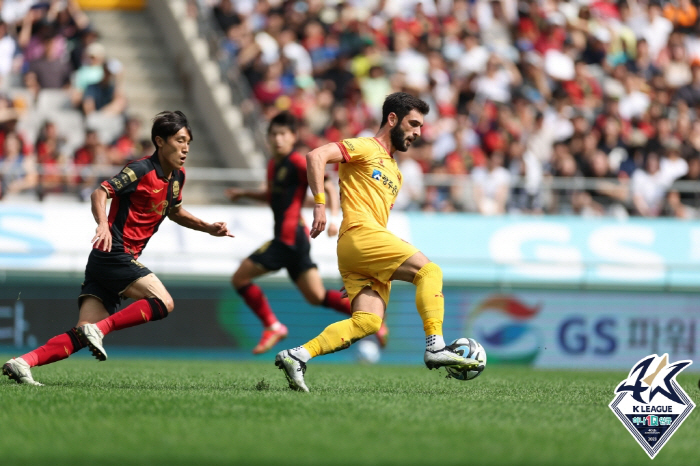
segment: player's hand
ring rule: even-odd
[[[348,293],[344,285],[339,291],[341,292],[341,298],[348,298]]]
[[[210,224],[207,231],[210,235],[218,237],[228,236],[229,237],[236,237],[228,230],[226,222],[215,222],[217,223]]]
[[[98,224],[96,229],[96,233],[91,242],[100,250],[107,252],[111,252],[112,242],[112,236],[107,222]]]
[[[328,224],[328,229],[327,233],[329,237],[333,237],[337,235],[339,231],[339,229],[337,225],[334,223],[332,222]]]
[[[225,194],[230,200],[234,202],[236,201],[245,195],[245,190],[241,188],[229,188],[225,190]]]
[[[315,204],[313,211],[313,220],[312,227],[310,233],[311,238],[316,238],[319,234],[325,230],[326,225],[326,221],[325,204]]]

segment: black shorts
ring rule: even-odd
[[[295,282],[302,273],[312,268],[317,268],[317,266],[312,260],[310,256],[310,244],[308,239],[304,233],[303,238],[298,235],[296,244],[292,247],[277,239],[270,240],[249,256],[249,259],[270,271],[276,271],[282,268],[286,268],[291,279]]]
[[[121,294],[132,282],[152,273],[147,267],[135,260],[132,255],[125,253],[108,253],[94,249],[90,253],[86,267],[85,278],[78,301],[80,306],[84,297],[92,296],[101,300],[110,315],[115,313],[121,303],[122,298]]]

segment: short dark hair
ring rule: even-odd
[[[291,132],[296,134],[297,128],[297,120],[292,114],[287,111],[283,111],[274,116],[270,121],[268,128],[268,135],[274,126],[279,126],[288,128]]]
[[[157,114],[153,121],[151,133],[151,140],[156,148],[157,146],[156,137],[160,137],[165,140],[179,132],[182,128],[186,128],[190,137],[191,142],[193,139],[193,135],[187,119],[183,112],[179,111],[164,111]]]
[[[382,112],[382,119],[380,127],[383,127],[388,121],[388,117],[390,113],[394,113],[397,115],[399,123],[412,110],[418,110],[421,114],[425,115],[429,112],[430,108],[428,104],[422,100],[410,94],[403,92],[398,92],[388,95],[383,103]]]

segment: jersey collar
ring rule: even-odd
[[[156,150],[152,156],[150,158],[152,162],[154,165],[157,176],[162,179],[167,179],[167,178],[164,173],[164,171],[158,157],[157,150]]]
[[[380,144],[380,145],[392,159],[394,158],[392,153],[390,153],[386,147],[384,145],[378,138],[374,137],[375,141]]]

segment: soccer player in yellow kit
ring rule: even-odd
[[[339,269],[351,304],[353,317],[330,325],[319,335],[302,346],[282,351],[276,355],[275,365],[284,370],[290,387],[295,390],[308,391],[304,378],[307,361],[314,357],[346,349],[354,342],[377,332],[381,326],[389,299],[392,279],[406,281],[416,285],[416,305],[423,322],[426,338],[425,364],[430,369],[449,366],[471,369],[479,366],[476,360],[462,357],[446,347],[442,334],[444,299],[442,292],[442,270],[415,247],[403,241],[387,230],[389,213],[402,183],[401,173],[392,155],[395,150],[403,152],[420,136],[424,117],[429,111],[429,106],[423,101],[407,93],[399,92],[387,96],[383,105],[381,126],[375,138],[355,138],[327,144],[312,151],[307,155],[307,178],[315,200],[311,237],[316,238],[326,227],[325,198],[323,182],[326,164],[340,162],[339,177],[343,217],[337,247]]]

